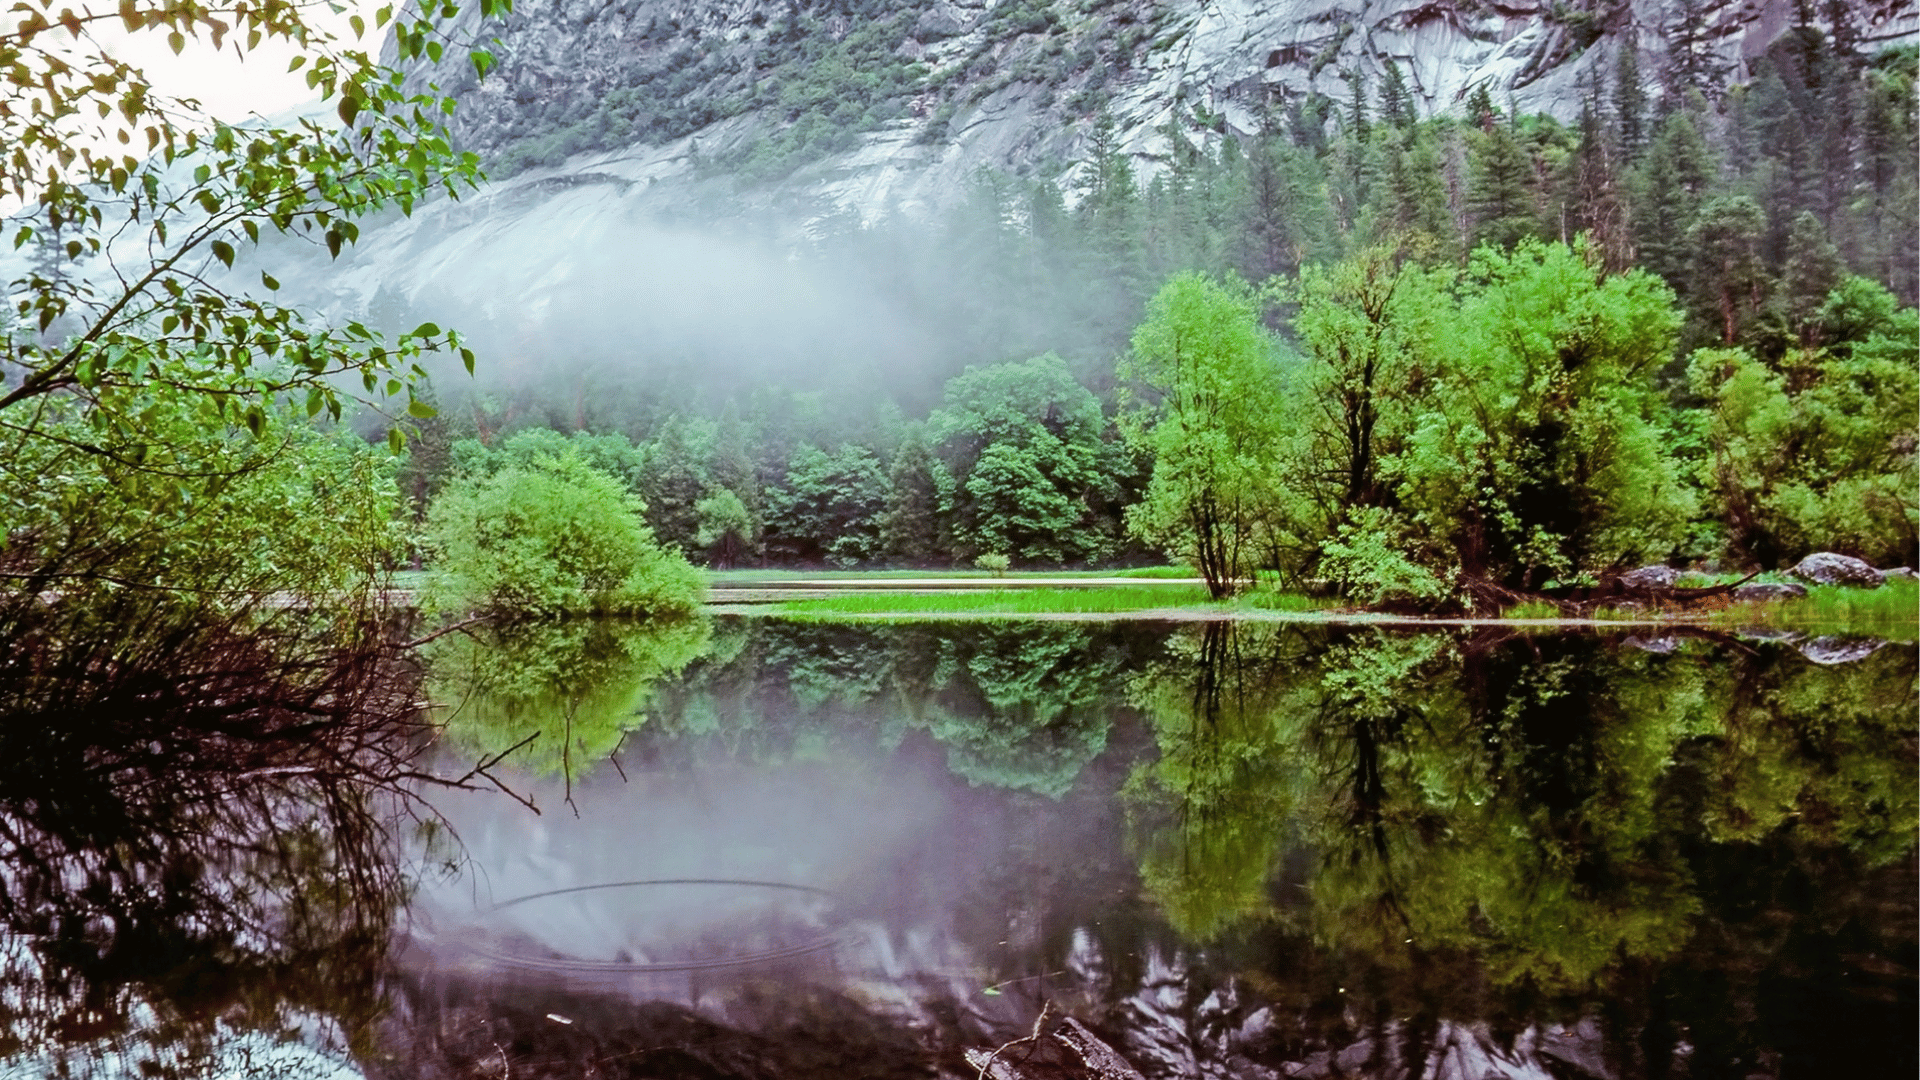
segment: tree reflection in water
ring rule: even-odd
[[[656,683],[680,671],[709,648],[710,625],[704,620],[644,621],[617,619],[578,619],[521,623],[436,638],[425,647],[430,697],[447,709],[443,719],[449,739],[459,750],[489,761],[503,758],[534,775],[562,775],[570,786],[580,773],[604,762],[647,717],[647,705]]]
[[[130,594],[111,610],[72,611],[53,599],[25,599],[0,622],[0,944],[0,1059],[25,1054],[50,1072],[86,1074],[106,1059],[150,1075],[195,1074],[233,1031],[282,1032],[313,1017],[330,1018],[341,1050],[363,1050],[379,1007],[382,960],[410,887],[394,851],[394,826],[409,819],[403,789],[420,779],[413,757],[425,743],[417,682],[376,611],[344,626],[297,612],[228,617]]]
[[[1481,1018],[1510,1033],[1547,1018],[1574,1022],[1598,1009],[1607,1016],[1608,1056],[1619,1075],[1668,1075],[1678,1057],[1694,1077],[1761,1064],[1790,1073],[1847,1059],[1866,1072],[1913,1060],[1915,660],[1912,648],[1891,648],[1847,668],[1816,667],[1784,648],[1697,641],[1667,656],[1588,636],[1448,637],[1369,631],[1315,635],[1255,626],[1211,625],[1132,685],[1132,698],[1154,719],[1161,757],[1136,766],[1126,789],[1143,882],[1181,933],[1196,942],[1234,940],[1243,959],[1268,948],[1299,956],[1293,937],[1309,936],[1323,962],[1262,968],[1257,979],[1281,1000],[1309,1001],[1319,1032],[1274,1049],[1281,1055],[1352,1042],[1392,1024],[1398,1061],[1422,1061],[1440,1021]],[[1292,882],[1274,880],[1290,842],[1313,854]]]
[[[281,1031],[321,1016],[363,1068],[390,1075],[470,1075],[508,1065],[561,1075],[582,1054],[624,1067],[727,1076],[902,1075],[1023,1033],[1041,994],[1062,996],[1155,1074],[1346,1061],[1385,1076],[1470,1027],[1497,1046],[1545,1024],[1587,1022],[1610,1076],[1909,1075],[1915,1059],[1915,650],[1898,645],[1835,668],[1813,665],[1785,646],[1701,638],[1659,654],[1608,637],[1487,635],[1221,623],[1179,628],[1027,623],[860,627],[729,621],[661,627],[586,622],[432,641],[427,679],[463,763],[517,749],[507,764],[566,785],[616,752],[628,768],[669,773],[714,761],[833,777],[832,764],[895,755],[930,765],[978,820],[977,862],[944,855],[915,864],[958,880],[945,930],[978,968],[962,986],[1006,985],[995,1014],[940,980],[918,984],[885,1015],[831,982],[735,992],[731,1027],[695,1009],[500,980],[433,984],[387,959],[416,875],[433,867],[398,829],[425,774],[421,680],[384,645],[333,650],[168,619],[116,648],[69,646],[86,636],[30,619],[0,655],[0,926],[5,935],[0,1054],[118,1045],[173,1063],[205,1056],[226,1030]]]

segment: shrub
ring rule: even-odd
[[[429,544],[437,558],[425,599],[429,611],[482,613],[510,619],[592,614],[660,614],[692,610],[701,589],[697,573],[684,559],[661,548],[641,517],[644,507],[619,481],[569,453],[508,466],[485,476],[465,476],[450,484],[433,502],[428,515]]]
[[[1373,507],[1356,510],[1354,521],[1340,526],[1336,538],[1323,544],[1320,570],[1348,599],[1371,607],[1387,603],[1410,603],[1423,606],[1442,600],[1450,591],[1446,582],[1402,553],[1405,528],[1391,513]]]

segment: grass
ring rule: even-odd
[[[824,619],[878,617],[934,617],[954,615],[976,615],[1109,614],[1176,607],[1202,607],[1210,604],[1205,588],[1196,586],[1161,585],[1140,587],[1118,586],[1093,589],[1037,588],[956,591],[937,593],[851,593],[824,599],[799,600],[766,605],[760,610],[781,616]]]
[[[1840,586],[1810,586],[1807,597],[1785,600],[1736,603],[1706,611],[1633,612],[1601,608],[1584,617],[1599,620],[1669,620],[1723,627],[1763,627],[1825,633],[1864,635],[1904,641],[1920,638],[1920,582],[1908,579],[1891,579],[1881,587],[1869,589]],[[1554,620],[1563,616],[1553,604],[1530,600],[1503,610],[1501,618],[1516,620]],[[1779,574],[1763,577],[1784,579]]]
[[[1878,588],[1869,589],[1840,586],[1810,586],[1807,597],[1769,603],[1736,604],[1715,613],[1713,623],[1866,635],[1905,641],[1920,639],[1920,583],[1910,579],[1892,579]]]
[[[796,580],[822,580],[845,581],[948,578],[958,579],[1025,578],[1068,579],[1081,578],[1177,579],[1190,580],[1196,576],[1190,569],[1182,567],[1147,567],[1122,570],[1013,571],[1000,574],[972,568],[962,569],[826,570],[759,569],[707,571],[709,583],[715,585],[739,585]]]

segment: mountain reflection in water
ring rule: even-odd
[[[450,708],[439,750],[448,777],[502,754],[493,791],[418,790],[435,843],[391,826],[377,855],[394,929],[369,941],[185,937],[126,984],[119,968],[73,964],[16,895],[7,910],[9,1000],[31,994],[149,1002],[148,1043],[265,1028],[328,1042],[367,1076],[974,1077],[960,1051],[1026,1036],[1043,1005],[1082,1018],[1147,1077],[1403,1076],[1672,1077],[1909,1076],[1916,1070],[1916,650],[1901,644],[1818,665],[1787,644],[1702,635],[1647,646],[1617,637],[1234,624],[960,623],[854,626],[728,619],[661,629],[601,623],[433,642],[426,687]],[[257,977],[242,1010],[230,984],[289,962],[351,964],[367,976],[335,998]],[[14,839],[44,806],[3,791],[8,889],[31,877],[31,853]],[[174,868],[168,894],[199,904],[243,865],[202,859]],[[255,906],[303,911],[312,882],[245,870]],[[9,1053],[98,1044],[101,1034],[79,1023],[29,1033]],[[223,997],[195,981],[211,963],[228,983]],[[95,830],[98,858],[133,839]],[[124,826],[139,835],[162,828],[150,813]]]

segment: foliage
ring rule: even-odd
[[[666,614],[688,611],[698,599],[699,575],[678,556],[657,545],[642,518],[644,507],[616,480],[569,453],[504,467],[490,474],[459,478],[441,492],[429,509],[429,533],[436,566],[425,600],[428,609],[458,613],[472,611],[507,620],[586,614]]]
[[[1406,528],[1391,512],[1374,506],[1357,510],[1350,521],[1340,524],[1333,538],[1321,546],[1320,574],[1338,587],[1343,595],[1369,607],[1387,604],[1428,607],[1449,597],[1452,584],[1406,556]]]
[[[997,576],[1003,576],[1010,566],[1010,559],[1003,553],[987,553],[976,557],[975,564],[979,569],[987,571]]]
[[[0,498],[1,561],[8,595],[31,597],[50,592],[75,609],[113,610],[129,592],[189,615],[196,610],[246,622],[277,619],[289,596],[314,609],[339,607],[337,617],[350,623],[375,601],[370,594],[403,550],[393,519],[398,503],[393,459],[346,435],[323,434],[303,422],[267,413],[257,433],[207,423],[197,401],[161,398],[148,402],[140,421],[152,439],[138,455],[94,453],[90,420],[80,405],[60,397],[42,404],[34,432],[13,432],[0,466],[9,479]]]
[[[1513,588],[1537,587],[1550,579],[1663,557],[1678,542],[1694,503],[1663,443],[1661,402],[1650,376],[1671,354],[1677,320],[1666,288],[1643,272],[1607,277],[1583,247],[1528,244],[1508,256],[1484,250],[1477,257],[1426,411],[1420,418],[1400,469],[1400,495],[1412,526],[1436,544],[1433,570],[1456,566],[1467,579],[1491,579]]]
[[[1215,598],[1237,590],[1250,574],[1259,531],[1266,513],[1264,494],[1275,486],[1274,447],[1281,437],[1280,417],[1273,407],[1279,383],[1272,345],[1257,322],[1254,301],[1244,286],[1217,283],[1195,273],[1175,276],[1149,303],[1147,317],[1135,334],[1132,353],[1121,374],[1142,384],[1154,399],[1129,418],[1129,437],[1151,451],[1155,469],[1143,500],[1127,511],[1129,530],[1191,564],[1201,573]]]
[[[1098,400],[1072,376],[1063,360],[1050,354],[1021,362],[970,368],[947,384],[942,407],[929,420],[929,429],[952,478],[944,506],[953,515],[955,536],[971,551],[1004,553],[1019,561],[1063,562],[1099,558],[1112,548],[1101,510],[1115,470],[1104,436],[1106,425]]]
[[[0,67],[16,98],[0,114],[0,142],[10,149],[0,173],[0,191],[27,204],[11,239],[42,257],[33,270],[8,284],[18,316],[38,331],[0,341],[0,357],[17,379],[0,399],[0,413],[18,430],[31,431],[30,406],[53,394],[83,403],[95,446],[117,447],[151,441],[141,412],[154,395],[177,395],[198,402],[210,422],[259,428],[282,399],[338,417],[349,380],[377,399],[406,391],[414,413],[431,414],[410,392],[424,349],[462,349],[457,338],[429,322],[388,343],[359,323],[327,328],[220,275],[267,230],[322,241],[333,256],[358,236],[356,220],[393,207],[405,212],[435,191],[456,196],[479,178],[477,157],[452,151],[443,126],[452,101],[405,90],[401,74],[310,23],[298,6],[242,7],[228,13],[172,0],[135,1],[112,14],[53,12],[51,2],[26,5],[18,25],[0,37]],[[337,104],[341,127],[306,119],[293,128],[211,122],[194,105],[159,94],[141,73],[84,35],[91,23],[120,21],[129,32],[165,34],[176,53],[201,36],[245,54],[272,40],[297,44],[309,85]],[[452,5],[398,18],[390,6],[376,14],[377,27],[391,23],[398,61],[440,58]],[[505,13],[506,0],[481,0],[483,14]],[[267,297],[278,286],[269,270],[261,270]],[[93,259],[118,266],[114,274],[97,273]]]
[[[478,636],[450,635],[431,641],[426,652],[429,696],[449,710],[444,720],[452,743],[486,761],[516,750],[507,760],[533,775],[563,774],[570,780],[617,750],[628,733],[647,721],[651,692],[659,680],[677,674],[708,649],[711,628],[701,619],[652,619],[640,624],[616,619],[571,619],[500,627]]]
[[[830,455],[813,446],[802,446],[791,457],[784,485],[768,494],[767,541],[770,547],[802,559],[822,558],[838,566],[849,566],[876,558],[883,550],[883,531],[890,493],[887,477],[874,453],[863,447],[847,445]]]
[[[1920,508],[1913,497],[1920,475],[1916,470],[1914,414],[1920,409],[1920,337],[1913,308],[1897,310],[1886,290],[1857,278],[1829,295],[1821,324],[1831,344],[1824,348],[1797,352],[1770,366],[1741,350],[1702,350],[1694,355],[1690,368],[1693,390],[1709,403],[1711,459],[1705,483],[1718,499],[1734,553],[1768,568],[1789,565],[1815,550],[1837,550],[1883,564],[1910,563],[1920,554]]]
[[[712,565],[723,570],[737,562],[743,552],[751,546],[757,529],[751,514],[737,493],[725,488],[714,488],[694,505],[699,523],[694,542],[712,551]]]

